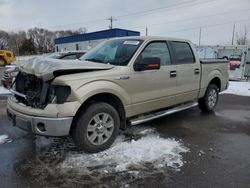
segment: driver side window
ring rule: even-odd
[[[149,44],[148,44],[141,54],[140,57],[141,59],[148,58],[156,57],[160,59],[161,66],[171,65],[171,62],[170,53],[167,45],[166,42],[153,42]]]

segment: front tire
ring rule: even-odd
[[[86,109],[82,112],[76,123],[76,125],[73,131],[73,137],[74,141],[78,148],[88,153],[94,153],[102,151],[110,147],[113,143],[116,137],[120,127],[120,119],[118,113],[114,107],[106,103],[95,103],[91,105]]]
[[[217,104],[219,95],[219,91],[218,87],[214,84],[209,84],[204,97],[198,100],[199,107],[201,111],[205,112],[209,112],[214,110]]]

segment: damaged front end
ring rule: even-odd
[[[73,118],[77,112],[81,105],[81,104],[77,99],[75,92],[69,84],[71,82],[58,82],[59,78],[58,77],[71,74],[77,74],[87,72],[106,70],[113,68],[113,66],[101,64],[76,61],[68,61],[62,62],[57,60],[45,59],[38,59],[31,60],[21,65],[20,66],[20,70],[10,89],[10,90],[14,96],[10,96],[7,101],[7,115],[13,126],[16,126],[31,133],[47,136],[66,136],[69,134]]]
[[[54,85],[53,80],[57,77],[70,74],[74,74],[88,72],[107,70],[111,69],[115,66],[111,65],[91,62],[84,62],[73,60],[64,61],[64,62],[47,58],[34,58],[20,65],[20,71],[17,76],[10,90],[15,96],[17,102],[33,108],[43,109],[49,104],[61,104],[68,101],[67,100],[71,92],[70,86],[64,85]]]
[[[51,84],[52,80],[45,81],[33,75],[23,72],[19,72],[11,90],[18,102],[30,107],[42,109],[46,107],[46,105],[50,103],[55,104],[61,104],[65,102],[70,94],[71,90],[69,86],[56,86]]]
[[[55,77],[63,76],[64,75],[96,71],[107,70],[111,69],[115,66],[111,65],[91,62],[73,60],[69,60],[62,62],[61,60],[57,60],[46,58],[34,58],[20,65],[20,70],[10,91],[14,94],[18,102],[34,108],[43,109],[49,104],[61,104],[68,101],[67,100],[71,92],[70,86],[66,86],[62,85],[58,86],[52,84]]]
[[[15,81],[12,86],[11,91],[14,96],[9,97],[7,103],[7,115],[13,126],[18,127],[26,131],[31,132],[35,134],[47,136],[65,136],[69,134],[69,132],[73,118],[73,114],[70,112],[76,113],[73,110],[78,108],[79,105],[75,102],[67,102],[67,99],[71,92],[70,86],[57,86],[52,84],[53,80],[54,79],[45,81],[37,76],[23,72],[19,72]],[[66,111],[63,109],[74,109],[71,111]]]

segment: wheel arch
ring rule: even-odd
[[[207,78],[202,80],[202,82],[200,92],[198,98],[200,98],[204,97],[204,96],[209,85],[210,84],[214,84],[218,87],[219,91],[220,92],[222,88],[222,82],[221,75],[219,71],[215,70],[216,71],[212,71],[207,77]]]
[[[100,102],[104,102],[111,105],[112,106],[116,109],[119,115],[121,121],[120,128],[121,129],[126,129],[126,114],[123,102],[122,101],[119,97],[112,93],[106,92],[102,92],[104,93],[98,93],[91,96],[86,99],[81,105],[77,111],[75,116],[74,116],[72,125],[71,126],[70,133],[74,129],[75,125],[81,114],[82,113],[83,113],[86,108],[92,104]]]
[[[217,86],[220,92],[221,90],[221,79],[217,76],[212,79],[211,80],[208,85],[213,84]]]

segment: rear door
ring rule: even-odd
[[[139,55],[134,63],[144,58],[155,57],[159,58],[161,62],[161,66],[159,70],[155,70],[135,71],[131,74],[130,85],[130,91],[132,102],[132,108],[135,114],[152,111],[158,109],[163,108],[175,104],[175,97],[174,95],[176,91],[176,79],[175,75],[171,75],[172,71],[176,71],[176,65],[172,64],[169,48],[166,41],[152,41],[154,42],[149,42]]]
[[[198,60],[196,60],[194,54],[190,45],[188,42],[176,41],[173,41],[169,42],[171,47],[171,51],[173,54],[174,60],[173,60],[176,65],[177,82],[176,95],[176,102],[179,103],[185,102],[197,99],[198,93],[199,93],[200,75],[201,70],[200,69],[200,64]]]

